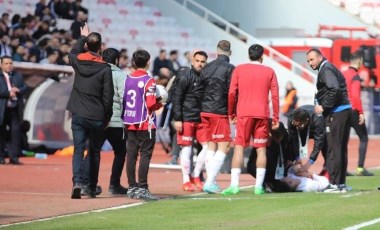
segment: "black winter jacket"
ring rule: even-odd
[[[201,121],[200,117],[201,101],[201,91],[202,93],[201,79],[200,75],[193,69],[187,68],[182,68],[179,72],[172,87],[175,87],[171,95],[172,99],[173,108],[173,119],[176,121],[199,122]]]
[[[112,77],[111,67],[101,59],[100,55],[90,52],[82,53],[86,38],[85,36],[81,36],[69,54],[70,63],[74,69],[75,73],[75,77],[73,87],[67,106],[67,110],[78,116],[94,120],[109,121],[113,113],[112,108],[114,91]]]
[[[219,55],[217,59],[209,63],[202,69],[201,76],[203,88],[203,96],[202,103],[201,112],[213,113],[214,114],[227,115],[228,95],[229,87],[232,74],[234,67],[233,65],[229,63],[229,57],[225,55]]]
[[[317,98],[318,102],[322,107],[324,111],[323,114],[324,117],[331,113],[331,110],[337,107],[342,105],[346,105],[350,104],[347,91],[347,87],[345,79],[342,73],[333,65],[327,61],[321,62],[322,66],[319,71],[316,85],[318,90],[317,94]]]
[[[308,127],[310,126],[309,138],[314,140],[314,144],[312,152],[310,154],[309,159],[316,160],[320,151],[323,149],[325,142],[325,125],[324,118],[315,114],[313,105],[304,105],[296,109],[302,109],[306,110],[309,114],[310,118],[308,125],[303,128],[300,132],[301,141],[303,147],[305,144],[307,135]],[[288,120],[288,129],[290,140],[290,151],[293,155],[293,160],[299,159],[299,144],[298,133],[296,127],[292,124],[293,118],[293,114],[291,113]]]

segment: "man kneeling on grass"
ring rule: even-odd
[[[289,137],[284,125],[280,122],[279,129],[270,131],[270,143],[267,149],[267,161],[266,172],[264,180],[264,185],[266,192],[289,192],[293,191],[306,192],[320,192],[324,190],[329,186],[329,182],[326,177],[313,174],[301,170],[301,164],[293,164],[291,163],[294,158],[289,152]],[[247,172],[256,178],[256,166],[255,164],[257,156],[255,149],[253,149],[247,164]]]

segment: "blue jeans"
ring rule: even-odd
[[[74,184],[81,184],[81,167],[84,156],[84,153],[86,145],[86,141],[89,141],[88,152],[90,163],[90,169],[89,188],[94,191],[95,191],[98,180],[99,169],[100,161],[100,152],[103,142],[103,136],[105,128],[105,121],[94,120],[81,117],[74,114],[72,116],[72,128],[74,147],[74,152],[72,162],[73,177],[72,180]]]

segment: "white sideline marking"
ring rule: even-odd
[[[150,163],[150,168],[166,169],[181,169],[181,165],[176,165],[160,164]]]
[[[281,197],[261,196],[260,197],[252,195],[252,197],[243,198],[233,197],[233,195],[224,197],[208,197],[210,198],[204,197],[194,197],[189,199],[194,200],[225,200],[229,201],[236,200],[254,200],[271,199],[280,199],[287,198],[285,199],[292,198],[299,198],[294,196],[292,197],[287,196]]]
[[[0,191],[0,194],[10,194],[15,195],[13,194],[24,195],[33,195],[42,196],[40,195],[45,196],[67,196],[67,193],[60,193],[62,194],[56,193],[43,193],[27,192],[18,192],[4,191]]]
[[[44,221],[57,219],[59,218],[75,216],[79,215],[92,213],[97,212],[101,212],[105,211],[114,210],[125,208],[128,208],[140,205],[141,205],[145,202],[138,202],[140,203],[136,203],[118,206],[107,208],[95,210],[81,212],[69,214],[61,215],[52,217],[44,218],[28,221],[14,223],[2,225],[0,225],[0,228],[12,226],[17,225],[27,224],[31,223]]]
[[[367,193],[371,193],[368,191],[364,192],[358,192],[350,194],[340,196],[344,198],[349,198],[355,196],[359,196]]]
[[[350,227],[345,228],[342,230],[355,230],[360,229],[360,228],[369,226],[380,222],[380,218],[378,218],[373,220],[365,222],[364,222],[360,224],[355,225]]]

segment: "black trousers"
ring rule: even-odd
[[[111,175],[110,180],[110,186],[120,186],[120,180],[124,166],[125,162],[126,154],[126,135],[123,127],[109,127],[105,130],[103,144],[105,140],[108,140],[112,147],[114,152],[114,158],[113,162]],[[87,185],[88,180],[90,161],[87,154],[83,162],[82,175],[82,183]]]
[[[21,123],[17,107],[14,108],[6,108],[4,115],[4,118],[3,123],[0,127],[0,159],[4,159],[6,156],[4,149],[5,151],[5,142],[6,144],[5,138],[7,130],[7,125],[9,128],[9,135],[10,139],[8,147],[8,154],[11,161],[18,161],[18,158],[21,154],[21,135],[22,137],[21,128]]]
[[[350,123],[352,128],[354,129],[358,136],[360,141],[359,148],[359,154],[358,167],[364,167],[364,163],[366,155],[368,142],[368,136],[367,129],[365,123],[364,123],[361,125],[359,125],[359,112],[356,110],[352,110],[351,115],[351,119]]]
[[[129,187],[137,187],[144,188],[148,189],[148,182],[147,182],[150,163],[156,138],[156,130],[152,129],[150,134],[148,130],[142,131],[134,131],[128,130],[127,133],[128,138],[127,143],[127,175],[128,179]],[[140,154],[138,173],[138,181],[136,181],[136,164],[138,156]]]
[[[330,183],[335,185],[346,184],[346,175],[348,159],[347,153],[348,151],[348,142],[350,133],[350,129],[351,109],[338,112],[331,113],[325,118],[326,128],[327,153],[326,164],[326,168],[330,176]]]

